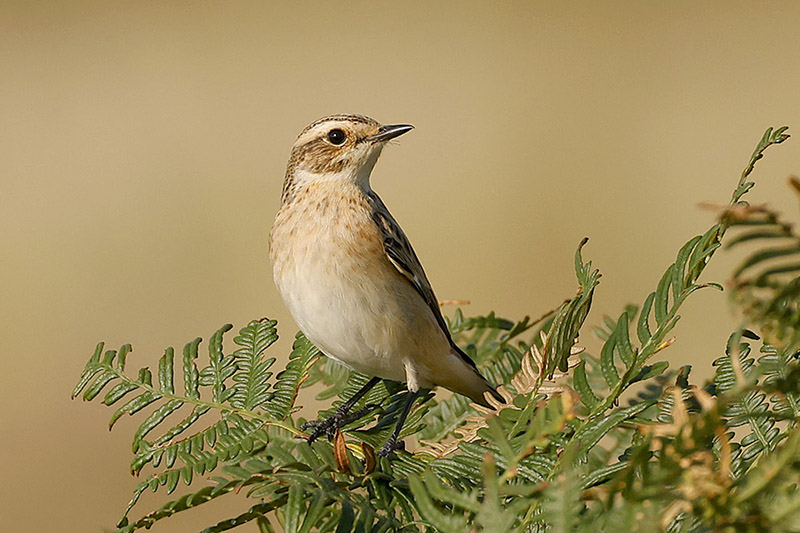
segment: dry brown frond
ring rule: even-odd
[[[441,308],[441,306],[450,305],[456,305],[458,306],[469,305],[471,302],[467,300],[451,299],[442,299],[444,300],[439,300],[438,304]]]
[[[744,204],[737,204],[732,206],[728,204],[722,204],[710,202],[701,202],[697,205],[702,209],[719,212],[719,216],[729,215],[736,220],[745,220],[756,214],[768,213],[769,211],[765,204],[756,205]]]
[[[546,379],[544,372],[544,357],[542,351],[535,345],[523,356],[520,369],[510,381],[513,392],[504,385],[497,387],[497,391],[503,399],[505,403],[500,402],[489,393],[485,393],[485,398],[491,407],[486,407],[473,403],[472,407],[477,410],[480,414],[465,418],[465,424],[454,431],[456,438],[446,442],[433,442],[423,441],[424,446],[416,451],[440,458],[446,456],[455,451],[461,442],[471,442],[478,439],[478,431],[487,426],[487,421],[499,411],[512,405],[515,396],[533,394],[533,395],[544,394],[549,398],[557,394],[567,393],[571,400],[572,391],[567,385],[556,382],[560,379],[567,376],[570,370],[576,366],[580,361],[576,358],[569,360],[569,367],[567,372],[556,371],[551,379]],[[573,346],[570,355],[576,355],[584,351],[583,347]],[[545,332],[540,332],[542,346],[546,345],[547,339]]]
[[[347,446],[343,435],[341,431],[337,429],[334,440],[334,454],[337,466],[337,470],[342,473],[350,474],[351,472],[349,458],[347,452]]]

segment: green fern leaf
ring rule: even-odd
[[[322,354],[302,333],[298,333],[295,340],[286,368],[276,376],[276,380],[269,401],[263,405],[268,417],[275,420],[283,420],[290,415],[299,390],[307,376],[311,367]]]
[[[573,385],[581,400],[587,408],[592,409],[599,404],[600,400],[594,393],[588,381],[586,370],[586,360],[580,362],[573,372],[572,381]]]
[[[212,335],[209,341],[209,358],[210,364],[201,371],[199,375],[199,384],[203,386],[212,386],[212,398],[215,403],[222,403],[226,402],[234,391],[226,390],[227,388],[225,381],[235,373],[236,369],[236,364],[235,357],[231,355],[224,355],[222,351],[222,340],[224,333],[231,330],[233,326],[230,324],[226,324]]]
[[[246,512],[236,517],[222,521],[213,526],[203,529],[201,533],[220,533],[250,522],[256,520],[259,524],[260,531],[274,531],[269,524],[264,518],[270,512],[282,506],[286,503],[286,496],[266,503],[260,503],[253,506]]]
[[[542,518],[547,525],[549,530],[560,533],[567,533],[575,531],[580,521],[580,515],[583,509],[583,505],[579,498],[579,485],[574,471],[555,479],[545,491],[545,497],[542,508],[543,509]]]
[[[580,451],[584,455],[590,450],[607,434],[624,421],[634,417],[656,403],[655,401],[644,401],[628,407],[618,409],[606,416],[589,418],[573,436],[571,442],[571,446]],[[582,460],[583,456],[578,458]]]
[[[138,450],[141,442],[145,436],[153,430],[166,419],[169,415],[173,413],[183,406],[184,402],[177,399],[173,399],[160,406],[151,413],[139,427],[134,435],[132,447],[135,454]]]
[[[199,337],[184,346],[183,357],[184,390],[187,397],[196,400],[200,400],[199,383],[200,376],[197,366],[194,361],[198,358],[198,345],[203,340]]]
[[[594,291],[599,282],[601,276],[598,269],[593,269],[591,261],[584,262],[582,256],[582,248],[589,240],[585,238],[581,242],[575,254],[575,269],[580,288],[577,295],[561,306],[555,315],[549,330],[547,343],[544,350],[545,368],[545,375],[551,378],[556,369],[565,373],[568,369],[568,359],[576,339],[590,309]]]
[[[241,329],[234,341],[239,348],[234,353],[237,371],[233,377],[235,392],[231,399],[231,403],[234,407],[251,410],[261,406],[269,400],[269,380],[273,373],[269,371],[276,358],[265,358],[262,353],[278,339],[276,327],[277,321],[264,318],[260,320],[251,322],[245,327]]]
[[[448,532],[459,532],[468,530],[467,521],[462,517],[452,514],[440,510],[431,497],[421,479],[417,476],[411,475],[408,479],[411,491],[413,495],[416,506],[423,520],[437,531]]]
[[[171,394],[175,392],[174,385],[174,349],[170,347],[165,350],[165,354],[159,359],[159,368],[158,372],[160,389],[165,392]]]

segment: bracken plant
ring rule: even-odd
[[[237,332],[232,353],[222,345],[230,324],[210,335],[206,356],[200,357],[201,338],[191,341],[177,354],[168,347],[154,370],[126,371],[131,345],[110,351],[98,344],[72,394],[113,407],[110,426],[126,414],[143,419],[133,435],[131,472],[141,477],[117,527],[119,532],[131,532],[234,492],[252,500],[240,514],[205,528],[206,533],[225,531],[247,523],[261,531],[487,531],[800,531],[800,362],[800,236],[776,213],[742,200],[754,185],[748,178],[766,149],[789,138],[784,127],[765,132],[714,226],[688,241],[640,306],[631,305],[593,330],[603,343],[598,355],[585,352],[577,344],[601,276],[579,247],[575,257],[578,293],[540,320],[515,322],[490,315],[467,318],[458,311],[448,324],[455,339],[499,389],[505,404],[490,398],[494,410],[477,406],[460,396],[442,398],[429,395],[411,413],[400,437],[415,437],[414,451],[399,451],[387,458],[376,458],[374,449],[389,437],[407,393],[400,383],[382,382],[355,405],[358,416],[331,439],[308,443],[298,412],[305,388],[317,383],[318,399],[332,399],[332,408],[317,415],[324,418],[370,379],[326,359],[301,333],[297,335],[286,367],[275,374],[268,350],[278,337],[275,320],[255,319]],[[698,280],[723,243],[733,247],[749,245],[749,254],[733,275],[730,293],[744,320],[714,362],[714,378],[702,385],[692,384],[689,366],[672,370],[664,358],[683,303],[697,290],[723,286]],[[136,518],[131,515],[144,491],[183,494]]]

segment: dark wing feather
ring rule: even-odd
[[[380,198],[375,192],[371,191],[367,194],[372,211],[372,217],[380,232],[387,257],[401,275],[407,279],[426,302],[440,327],[445,334],[452,348],[470,365],[476,369],[475,363],[453,341],[446,323],[441,313],[438,302],[422,266],[409,241]]]

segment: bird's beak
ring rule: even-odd
[[[380,126],[378,134],[368,137],[364,140],[371,143],[384,142],[395,138],[412,130],[414,126],[407,124],[398,124],[394,125],[384,125]]]

